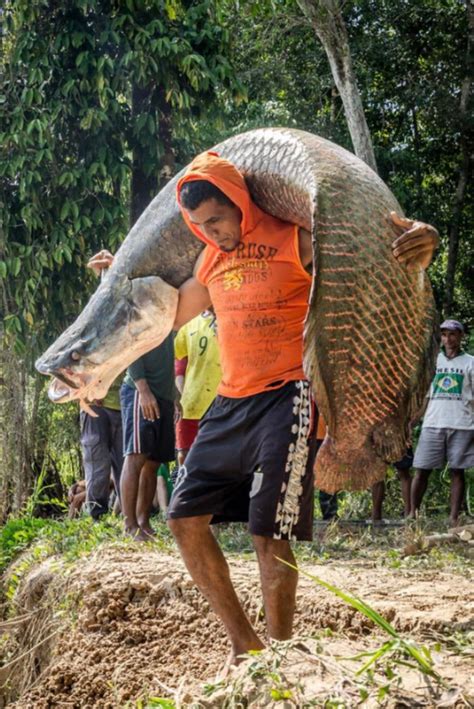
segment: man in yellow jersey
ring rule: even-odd
[[[221,377],[221,371],[218,346],[216,335],[216,320],[214,311],[210,309],[204,311],[180,329],[177,334],[174,342],[175,356],[175,379],[176,387],[181,394],[180,403],[180,416],[176,425],[176,446],[178,454],[178,462],[180,466],[184,463],[187,454],[197,434],[199,422],[214,400]]]
[[[312,279],[307,269],[312,262],[311,234],[265,213],[252,201],[243,176],[231,163],[210,152],[197,157],[178,184],[178,201],[188,226],[206,245],[196,264],[193,277],[180,287],[176,329],[213,304],[216,313],[222,376],[216,399],[201,423],[198,435],[181,471],[168,509],[169,523],[190,574],[224,624],[231,643],[231,663],[238,661],[239,655],[264,646],[242,608],[231,582],[227,564],[209,526],[212,521],[247,520],[259,562],[268,639],[286,640],[291,636],[297,580],[297,572],[277,561],[276,556],[294,564],[290,541],[312,539],[314,438],[311,393],[302,368],[303,330]],[[432,227],[394,216],[394,228],[399,236],[393,243],[393,255],[401,261],[428,266],[437,243],[437,233]]]

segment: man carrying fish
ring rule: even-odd
[[[210,152],[197,157],[177,185],[178,201],[188,227],[206,245],[195,264],[194,275],[180,286],[176,329],[213,304],[219,324],[218,335],[223,376],[216,400],[204,418],[196,440],[180,472],[169,508],[169,524],[190,574],[224,624],[231,643],[230,663],[236,663],[239,655],[265,646],[242,609],[230,579],[228,566],[209,525],[219,521],[248,521],[259,563],[268,639],[285,640],[291,636],[298,574],[277,559],[295,564],[289,541],[312,539],[314,440],[311,388],[303,371],[303,325],[307,312],[311,281],[312,252],[311,235],[303,229],[266,214],[252,200],[242,174],[231,163]],[[393,228],[398,236],[393,243],[393,256],[406,266],[427,267],[439,240],[433,227],[392,215]]]
[[[434,301],[425,273],[438,240],[433,228],[388,214],[400,207],[386,186],[361,160],[323,138],[290,128],[266,128],[231,137],[216,148],[232,162],[207,154],[198,158],[187,172],[174,178],[162,189],[130,231],[105,279],[78,318],[37,361],[36,369],[60,382],[53,400],[80,399],[82,407],[104,395],[114,378],[130,363],[162,342],[173,326],[178,328],[213,303],[220,328],[218,334],[223,373],[219,395],[204,419],[171,504],[170,523],[193,578],[222,619],[231,640],[233,657],[263,645],[243,612],[230,581],[227,564],[209,529],[210,520],[248,518],[259,560],[269,638],[290,637],[297,575],[275,560],[275,556],[293,561],[289,540],[311,537],[313,445],[309,380],[329,429],[317,458],[316,475],[322,490],[363,489],[383,478],[387,460],[397,460],[407,446],[409,422],[425,394],[436,350]],[[311,252],[314,248],[314,265],[309,309]],[[181,209],[189,227],[184,223],[176,201],[176,185]],[[303,321],[305,346],[303,375]]]

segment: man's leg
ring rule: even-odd
[[[415,518],[418,512],[425,493],[427,488],[429,476],[432,471],[427,469],[417,469],[411,485],[411,502],[410,517]]]
[[[453,527],[457,526],[459,516],[464,498],[465,486],[465,477],[464,470],[460,469],[450,469],[451,481],[450,508],[450,525]]]
[[[159,466],[158,462],[150,460],[146,460],[143,464],[140,473],[138,494],[136,508],[136,515],[139,527],[145,535],[154,536],[154,531],[150,524],[150,517],[157,484],[157,470]]]
[[[249,651],[264,648],[263,644],[256,634],[238,599],[231,581],[227,563],[210,529],[210,514],[205,516],[169,519],[168,523],[177,543],[186,566],[195,583],[208,601],[212,609],[222,620],[230,640],[232,649],[232,663],[237,662],[237,657]]]
[[[185,448],[183,449],[179,449],[177,452],[177,461],[179,466],[182,466],[184,463],[187,455],[189,451],[189,448]]]
[[[372,499],[372,522],[380,522],[382,519],[382,509],[383,503],[385,496],[385,483],[383,480],[374,484],[371,489]]]
[[[409,470],[403,469],[405,470],[399,469],[397,470],[400,481],[402,498],[404,505],[404,516],[407,517],[410,515],[411,507],[411,495],[412,479]]]
[[[156,485],[156,498],[161,514],[166,517],[169,500],[168,488],[167,485],[166,480],[162,475],[158,475]]]
[[[94,406],[93,410],[97,413],[97,417],[93,417],[81,411],[81,445],[83,457],[86,485],[86,507],[93,519],[97,519],[108,511],[109,490],[111,466],[110,443],[110,432],[109,421],[106,413],[102,407]]]
[[[124,517],[125,531],[135,537],[141,537],[142,534],[138,522],[136,513],[140,474],[142,467],[147,458],[142,454],[129,454],[125,456],[120,483],[122,512]]]
[[[253,535],[253,541],[257,554],[259,565],[268,637],[275,640],[286,640],[291,637],[295,607],[295,602],[298,574],[296,570],[290,568],[277,559],[282,559],[295,566],[296,562],[288,541],[277,540],[267,537]]]
[[[318,496],[321,513],[324,521],[329,521],[337,517],[338,507],[338,497],[337,493],[333,494],[328,493],[324,491],[320,490]]]
[[[107,410],[110,422],[111,436],[111,451],[112,471],[115,490],[119,499],[120,497],[120,481],[123,464],[123,433],[121,412],[115,410],[109,409]]]

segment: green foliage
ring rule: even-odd
[[[462,161],[460,134],[463,127],[460,115],[460,95],[463,79],[471,70],[466,64],[467,36],[466,6],[457,0],[430,0],[424,3],[414,3],[409,0],[365,0],[361,3],[343,3],[342,8],[347,26],[356,77],[373,142],[380,175],[389,185],[407,214],[436,225],[441,235],[441,250],[430,271],[438,306],[443,302],[447,263],[448,230],[452,221],[458,176]],[[335,87],[324,50],[295,0],[254,0],[236,7],[232,2],[225,3],[232,22],[238,22],[240,31],[233,37],[236,67],[247,92],[248,102],[238,105],[228,103],[219,129],[225,134],[262,126],[287,125],[317,133],[352,150],[341,100]],[[474,242],[472,238],[474,217],[472,191],[466,197],[460,223],[461,235],[452,315],[472,324]],[[472,128],[468,133],[472,141]]]
[[[150,697],[146,702],[138,701],[136,704],[136,709],[150,709],[154,708],[169,709],[176,709],[176,704],[173,700],[164,698],[156,697]]]
[[[65,519],[59,520],[22,517],[11,519],[4,525],[0,533],[0,570],[3,571],[7,563],[30,545],[34,550],[34,556],[44,558],[51,556],[62,555],[66,561],[71,561],[96,549],[99,544],[103,542],[123,539],[122,523],[117,519],[109,516],[95,523],[90,517],[85,516],[78,519],[72,520]]]
[[[33,542],[39,535],[42,530],[51,526],[50,520],[32,517],[22,518],[11,518],[0,530],[0,572],[3,572],[10,562]]]
[[[28,389],[34,390],[38,375],[30,376],[34,359],[78,315],[93,287],[93,278],[84,267],[89,257],[101,247],[116,251],[127,231],[130,219],[135,219],[173,169],[175,160],[189,160],[182,150],[181,135],[199,118],[202,105],[210,108],[217,99],[241,90],[228,58],[229,32],[221,23],[219,5],[211,0],[194,3],[177,0],[129,0],[123,4],[110,0],[72,0],[66,3],[49,0],[7,0],[2,11],[2,18],[0,164],[0,346],[17,353],[19,370],[29,379]],[[32,429],[39,438],[28,451],[20,445],[21,454],[30,458],[17,461],[21,471],[42,471],[46,462],[66,469],[69,481],[78,472],[77,431],[68,425],[62,435],[59,417],[44,408],[44,416],[32,419]],[[14,414],[6,411],[6,420],[13,420]],[[56,445],[47,443],[51,433]],[[25,396],[24,409],[30,406]]]
[[[463,80],[473,71],[466,63],[468,35],[466,5],[456,0],[432,0],[422,3],[414,3],[407,0],[365,0],[361,3],[347,5],[346,15],[357,75],[382,177],[387,180],[406,212],[436,225],[442,238],[440,253],[430,272],[438,303],[443,301],[447,261],[447,234],[451,223],[459,172],[462,163],[461,132],[468,130],[472,140],[472,130],[463,125],[460,108],[460,97]],[[474,219],[473,202],[467,193],[460,220],[461,240],[455,290],[455,304],[452,315],[472,324],[472,263],[474,244],[471,236]]]
[[[121,525],[118,520],[111,517],[95,522],[89,517],[72,520],[58,520],[21,517],[7,521],[0,533],[0,571],[4,571],[10,565],[3,589],[6,599],[12,601],[19,584],[34,564],[38,564],[49,558],[61,557],[61,562],[68,564],[96,550],[101,543],[115,541],[125,541]]]
[[[141,155],[143,174],[159,176],[164,149],[161,139],[163,121],[181,125],[199,110],[200,103],[210,103],[216,92],[236,86],[226,54],[227,32],[218,22],[218,10],[211,0],[195,3],[135,0],[119,5],[111,0],[75,0],[67,3],[22,0],[7,3],[4,12],[3,106],[5,118],[0,136],[3,151],[0,169],[0,210],[5,232],[0,247],[0,273],[6,303],[5,332],[21,352],[27,346],[35,351],[82,308],[90,281],[83,274],[85,258],[103,246],[115,251],[127,229],[132,158],[135,151]],[[134,86],[144,90],[140,111],[131,110]]]

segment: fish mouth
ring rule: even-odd
[[[57,403],[75,400],[83,398],[86,385],[84,380],[84,376],[67,369],[63,369],[48,372],[52,377],[47,393],[49,398],[53,403]]]
[[[52,373],[53,377],[61,382],[67,386],[68,388],[77,390],[81,388],[82,382],[78,381],[74,378],[78,378],[78,375],[73,373],[72,370],[66,369],[58,370]]]
[[[62,401],[66,401],[71,399],[74,390],[71,390],[70,386],[66,385],[62,380],[57,377],[53,377],[48,387],[48,392],[47,390],[48,398],[54,403],[58,403]]]

